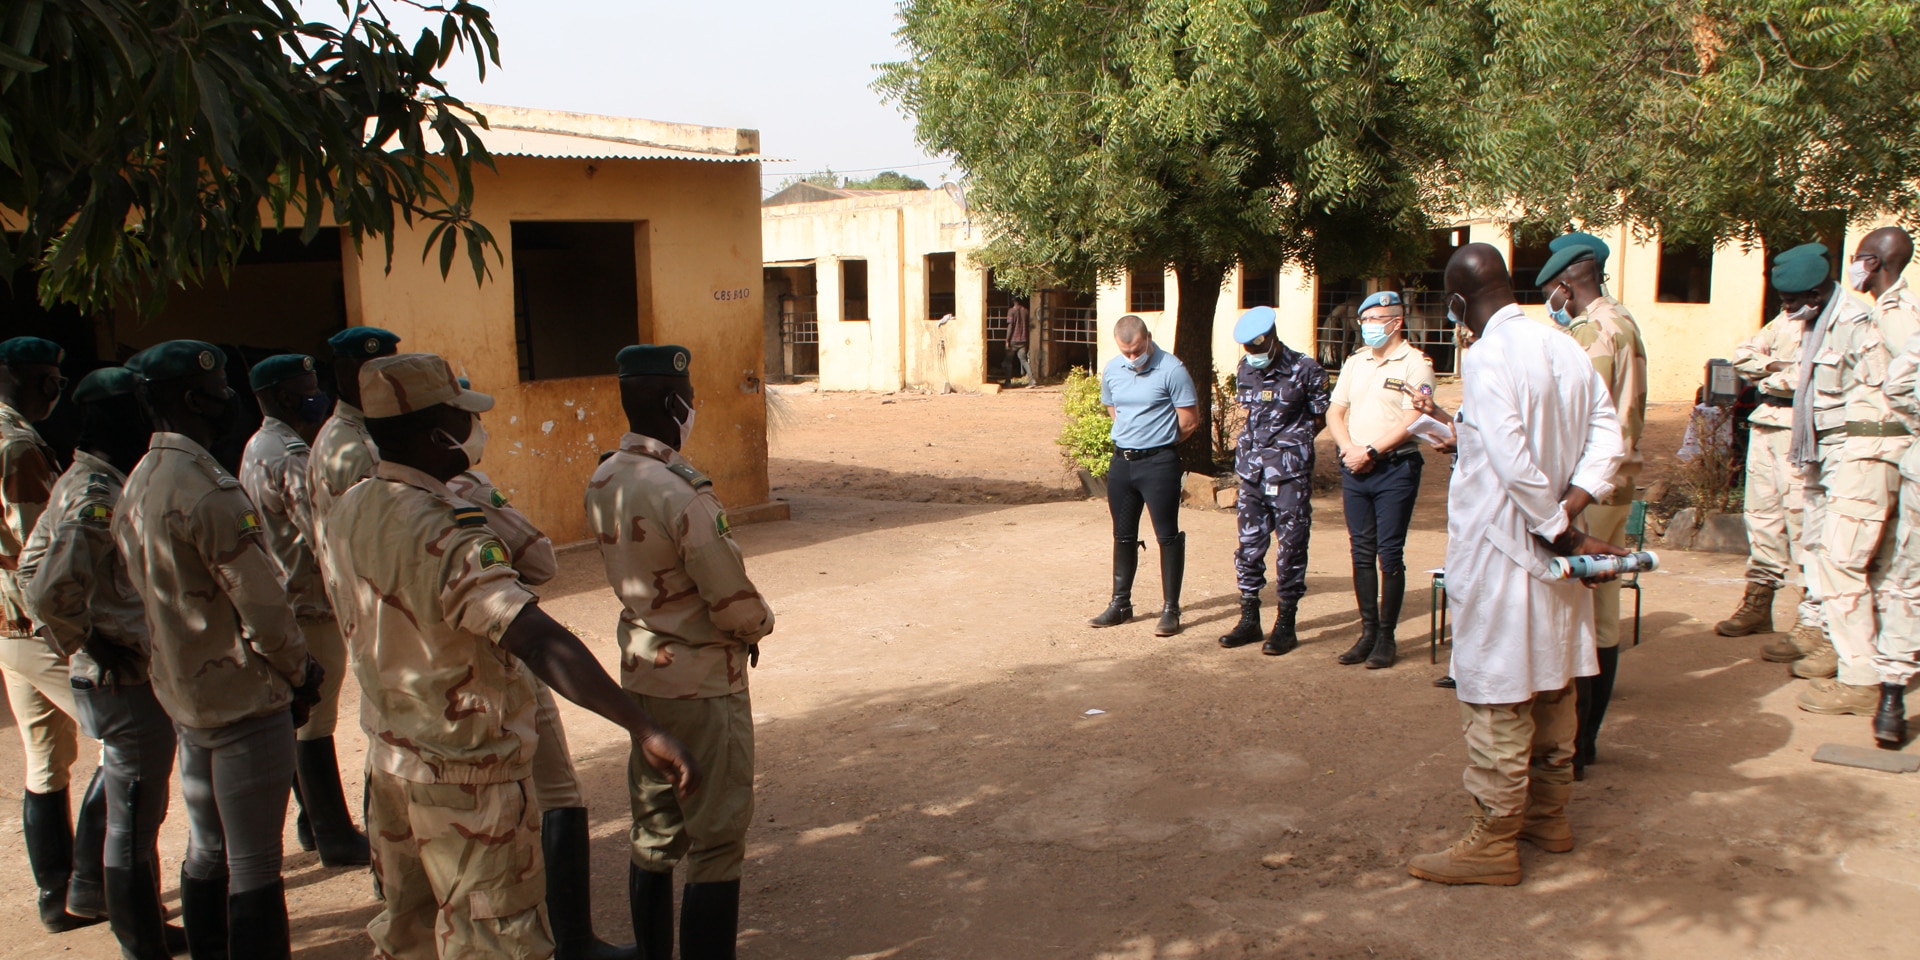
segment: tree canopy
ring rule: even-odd
[[[36,273],[41,300],[98,308],[121,300],[155,306],[168,288],[229,270],[243,250],[258,245],[263,228],[298,222],[309,237],[331,217],[356,241],[380,235],[390,261],[399,223],[431,222],[428,250],[438,249],[443,274],[463,242],[476,276],[484,276],[491,233],[470,217],[472,164],[492,165],[471,124],[484,124],[436,76],[457,53],[470,52],[481,74],[499,57],[488,11],[468,2],[392,1],[439,19],[410,44],[397,33],[379,0],[339,0],[342,24],[308,21],[292,0],[87,0],[81,3],[9,0],[0,16],[0,208],[10,211],[0,246],[0,277],[12,278],[23,265]]]
[[[928,190],[928,184],[923,180],[911,177],[889,170],[865,179],[846,178],[843,186],[850,189],[889,190]]]

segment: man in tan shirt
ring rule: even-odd
[[[689,863],[681,917],[682,957],[733,958],[738,923],[740,878],[753,806],[753,726],[747,670],[758,663],[758,642],[774,629],[773,612],[751,581],[711,482],[680,455],[695,420],[688,350],[675,346],[626,347],[615,357],[630,431],[592,477],[586,495],[587,519],[605,562],[607,580],[624,606],[617,626],[623,687],[669,731],[687,743],[709,778],[702,793],[691,799],[674,796],[669,783],[636,758],[629,766],[634,821],[629,889],[636,934],[645,957],[670,957],[673,933],[672,871],[683,858]]]
[[[401,959],[482,956],[547,958],[555,952],[548,921],[539,806],[530,779],[539,735],[534,677],[630,731],[638,764],[658,766],[670,789],[691,793],[699,771],[684,749],[625,696],[575,636],[542,612],[482,509],[455,495],[445,484],[480,460],[486,436],[478,415],[492,406],[492,397],[462,389],[443,359],[429,354],[400,354],[371,361],[360,372],[369,435],[382,452],[373,477],[345,492],[326,524],[334,594],[363,694],[362,720],[369,733],[369,826],[384,905],[367,929],[380,956]]]

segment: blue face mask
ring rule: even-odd
[[[332,408],[332,399],[323,393],[319,393],[303,398],[299,405],[298,415],[303,422],[311,424],[320,424],[326,420]]]
[[[1361,323],[1361,334],[1363,342],[1370,348],[1378,348],[1383,346],[1388,342],[1389,336],[1386,331],[1386,323]]]
[[[1250,354],[1245,357],[1250,366],[1256,369],[1265,369],[1270,366],[1273,360],[1273,354],[1270,350],[1267,354]]]
[[[1564,293],[1567,288],[1563,283],[1547,298],[1548,315],[1559,325],[1563,327],[1570,327],[1574,319],[1567,308],[1570,304],[1570,298],[1560,300],[1559,306],[1554,306],[1554,295]]]

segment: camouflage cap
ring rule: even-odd
[[[77,403],[92,403],[116,397],[132,395],[139,380],[138,375],[126,367],[117,366],[97,369],[79,378],[72,391],[72,398]]]
[[[38,337],[22,336],[0,341],[0,364],[38,364],[57,365],[64,361],[64,350],[55,342]]]
[[[495,401],[492,396],[463,388],[446,360],[434,354],[410,353],[378,358],[367,363],[360,369],[361,408],[369,419],[381,419],[399,416],[443,404],[462,410],[477,413],[491,409]]]
[[[250,387],[256,392],[265,390],[301,375],[315,372],[315,364],[310,356],[299,354],[282,354],[270,357],[253,366],[249,373]]]
[[[215,344],[196,340],[174,340],[161,343],[137,353],[127,361],[126,366],[148,381],[163,381],[179,379],[225,369],[226,359],[224,350]]]
[[[343,329],[327,340],[336,357],[363,359],[396,354],[400,336],[383,328],[364,326],[357,326]]]
[[[689,378],[690,351],[681,346],[641,344],[624,347],[616,355],[617,372],[619,377],[653,376]]]

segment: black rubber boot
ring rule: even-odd
[[[317,846],[306,807],[306,802],[301,790],[296,761],[296,773],[292,785],[292,795],[296,810],[296,840],[301,850],[307,852],[314,852]]]
[[[224,872],[217,877],[203,880],[191,877],[183,864],[180,875],[181,918],[187,935],[189,960],[229,960],[228,875]]]
[[[1382,593],[1378,613],[1379,617],[1374,646],[1366,660],[1366,668],[1371,670],[1391,667],[1396,662],[1397,646],[1395,637],[1401,604],[1404,595],[1405,579],[1404,571],[1383,574],[1381,578]]]
[[[334,741],[331,736],[317,739],[296,741],[296,768],[305,811],[312,826],[313,836],[322,866],[330,867],[366,866],[371,862],[369,840],[355,826],[348,811],[340,778]]]
[[[1161,615],[1154,632],[1156,637],[1169,637],[1182,632],[1180,599],[1184,575],[1185,549],[1185,536],[1184,531],[1168,541],[1160,541],[1161,570],[1163,586],[1163,606]]]
[[[150,864],[142,863],[130,868],[104,868],[104,885],[109,915],[109,924],[120,946],[123,960],[166,960],[170,957],[166,934],[165,916]]]
[[[1258,642],[1264,637],[1260,619],[1261,602],[1257,593],[1242,593],[1240,601],[1241,616],[1237,624],[1217,640],[1222,647],[1231,649]]]
[[[46,793],[23,791],[22,824],[29,863],[38,891],[38,909],[41,922],[50,932],[61,933],[98,923],[98,919],[73,916],[66,911],[67,893],[72,874],[73,839],[68,790]]]
[[[1597,648],[1599,673],[1591,677],[1576,680],[1578,731],[1576,735],[1573,761],[1577,773],[1583,778],[1585,768],[1597,761],[1597,738],[1610,702],[1618,667],[1619,647]]]
[[[1277,604],[1275,624],[1271,635],[1262,646],[1261,651],[1264,655],[1275,656],[1283,655],[1295,649],[1298,645],[1295,628],[1298,602],[1297,598],[1280,598]]]
[[[230,957],[235,960],[290,960],[290,932],[285,902],[283,881],[276,881],[266,886],[229,896],[227,909],[230,934]]]
[[[1106,610],[1089,621],[1093,627],[1107,627],[1126,623],[1132,619],[1131,591],[1138,567],[1139,555],[1142,546],[1137,539],[1115,539],[1113,558],[1113,591],[1111,603]]]
[[[1897,683],[1882,683],[1880,687],[1881,695],[1877,711],[1873,721],[1873,733],[1878,746],[1888,749],[1900,749],[1907,739],[1907,723],[1904,702],[1905,685]]]
[[[107,916],[102,870],[106,831],[107,809],[106,782],[101,768],[97,767],[75,815],[72,871],[66,898],[66,911],[71,915],[94,920],[105,920]]]
[[[1337,661],[1344,665],[1354,665],[1366,660],[1373,650],[1380,622],[1378,601],[1379,581],[1377,567],[1369,565],[1352,567],[1355,597],[1362,622],[1362,634],[1352,647],[1337,656]]]
[[[602,941],[594,934],[591,910],[591,871],[587,811],[583,806],[543,811],[542,817],[542,844],[546,870],[548,912],[556,947],[554,960],[638,960],[640,953],[634,944],[615,946]]]
[[[640,960],[673,960],[674,926],[673,877],[671,873],[650,872],[630,863],[628,889],[633,931],[638,940],[637,947]]]
[[[689,883],[683,888],[680,924],[681,960],[734,960],[736,953],[740,881],[734,880],[721,882]]]

